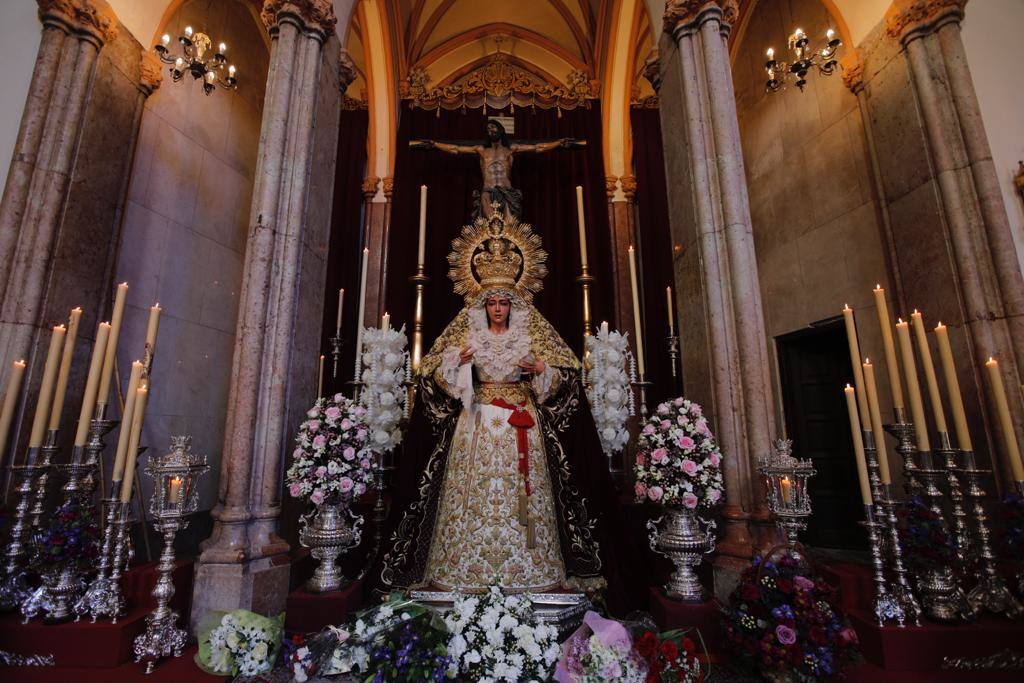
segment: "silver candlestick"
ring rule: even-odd
[[[172,436],[171,452],[163,456],[151,458],[145,470],[154,479],[154,490],[149,508],[156,519],[155,526],[163,535],[164,545],[157,568],[159,577],[152,594],[157,599],[157,606],[146,619],[146,631],[135,639],[133,647],[135,663],[146,661],[145,674],[152,673],[158,660],[171,656],[180,657],[188,638],[187,632],[177,626],[178,613],[167,605],[175,592],[171,575],[175,565],[174,540],[177,531],[188,526],[187,515],[195,511],[198,503],[198,478],[209,469],[205,457],[191,452],[191,436]]]
[[[336,334],[329,339],[331,345],[332,367],[332,380],[337,381],[338,369],[341,357],[344,341],[341,335],[340,328],[336,332]],[[332,385],[332,389],[336,389],[336,387]]]
[[[24,563],[28,553],[30,521],[28,515],[35,493],[35,486],[44,469],[38,464],[40,459],[40,448],[28,448],[24,464],[11,466],[11,477],[20,476],[21,481],[16,491],[18,499],[8,541],[4,551],[3,577],[0,586],[0,609],[9,610],[18,608],[30,596]]]
[[[906,422],[905,418],[892,424],[883,425],[886,431],[897,439],[897,445],[896,450],[900,455],[903,462],[904,488],[907,494],[911,496],[920,494],[923,488],[922,479],[915,458],[918,451],[914,443],[915,429],[913,423]]]
[[[673,386],[673,390],[678,389],[678,374],[677,367],[679,355],[679,348],[680,340],[678,335],[674,334],[674,331],[670,329],[670,334],[666,339],[671,368],[671,374]]]
[[[885,625],[885,621],[895,621],[900,628],[904,627],[905,615],[903,608],[899,603],[888,591],[884,571],[884,564],[882,556],[882,540],[879,532],[883,525],[875,520],[874,505],[864,505],[865,518],[864,525],[868,533],[872,557],[872,562],[874,574],[875,594],[873,606],[874,613],[880,627]]]
[[[946,478],[952,523],[951,531],[958,547],[957,554],[965,570],[972,562],[973,557],[967,519],[968,515],[964,508],[964,497],[961,487],[956,458],[958,451],[952,448],[948,432],[939,432],[940,447],[936,450],[936,454],[940,457],[945,468]]]
[[[992,550],[987,515],[984,505],[985,493],[981,486],[982,480],[992,470],[977,468],[974,451],[960,451],[962,458],[962,467],[959,471],[967,480],[966,496],[971,502],[973,520],[975,553],[978,557],[981,570],[977,583],[967,594],[967,603],[976,611],[983,609],[1015,619],[1024,616],[1024,607],[1011,593],[998,571],[996,564],[997,559]]]
[[[769,509],[776,518],[776,524],[786,537],[790,553],[798,562],[804,559],[799,547],[798,533],[806,528],[806,519],[812,514],[811,501],[808,489],[808,479],[817,474],[811,460],[799,459],[792,456],[792,441],[787,439],[778,439],[768,455],[761,458],[759,469],[767,484],[767,501]]]
[[[647,392],[653,385],[653,383],[645,379],[644,375],[640,375],[639,380],[632,382],[633,387],[638,391],[639,397],[641,422],[645,421],[649,413],[647,402]]]
[[[114,624],[127,606],[118,581],[112,577],[114,565],[115,535],[119,519],[128,517],[126,507],[116,496],[102,501],[105,521],[97,575],[89,584],[85,592],[75,605],[76,620],[88,614],[94,624],[101,617],[110,617]]]
[[[891,485],[883,485],[884,498],[876,501],[876,513],[883,515],[885,529],[888,536],[894,574],[897,580],[895,585],[890,585],[893,595],[902,608],[907,619],[912,621],[915,625],[920,626],[921,607],[911,588],[903,560],[895,511],[899,503],[891,497]]]
[[[32,533],[36,533],[41,530],[43,519],[45,513],[49,474],[53,466],[54,458],[59,452],[57,442],[59,434],[58,430],[48,430],[42,447],[40,451],[40,458],[37,464],[42,470],[36,483],[34,500],[30,512]]]

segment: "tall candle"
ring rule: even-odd
[[[882,334],[884,356],[886,361],[886,368],[893,400],[894,409],[902,412],[904,405],[904,400],[897,362],[891,326],[892,325],[887,306],[884,289],[878,284],[873,291],[876,304],[876,309]]]
[[[146,405],[148,398],[148,388],[140,386],[136,391],[136,401],[132,417],[131,430],[127,449],[123,480],[121,484],[121,502],[130,503],[134,476],[137,464],[138,452]]]
[[[945,417],[931,355],[923,323],[922,314],[915,309],[911,316],[925,377],[931,403],[937,431],[941,433],[948,433]]]
[[[0,463],[3,463],[3,455],[6,450],[6,445],[22,385],[26,364],[24,360],[13,361],[4,399],[2,410],[0,410]]]
[[[148,320],[146,337],[145,342],[145,347],[149,352],[151,359],[155,349],[155,344],[158,332],[160,317],[162,310],[158,302],[150,308],[150,314]]]
[[[872,430],[875,435],[876,456],[878,461],[881,483],[885,485],[891,484],[891,478],[888,461],[885,440],[885,433],[883,429],[877,391],[872,364],[866,358],[863,366]]]
[[[998,363],[995,359],[990,357],[986,365],[1003,437],[1006,448],[1006,456],[1009,463],[1014,481],[1024,481],[1024,468],[1022,464],[1020,451],[1009,409],[1002,377],[1000,373]]]
[[[862,501],[864,505],[872,505],[872,499],[869,479],[858,413],[857,403],[854,388],[847,383],[845,392],[855,456]]]
[[[426,223],[427,193],[427,185],[421,185],[420,192],[419,232],[418,251],[417,264],[421,266],[425,263],[425,245]]]
[[[636,355],[639,372],[641,378],[645,377],[645,368],[641,324],[641,311],[639,303],[639,299],[637,275],[636,256],[634,247],[630,244],[628,251],[632,294]]]
[[[861,430],[870,430],[870,420],[865,391],[863,375],[861,364],[861,358],[853,309],[844,304],[843,312],[853,372],[854,386],[856,390],[856,397],[858,404],[858,412],[861,423]]]
[[[940,322],[934,330],[950,403],[952,416],[957,437],[958,447],[965,451],[974,451],[970,436],[963,402],[950,343],[946,326]]]
[[[325,357],[322,353],[319,357],[318,368],[318,382],[317,393],[316,395],[319,400],[323,395],[323,389],[324,367]]]
[[[359,297],[355,351],[356,358],[355,363],[355,375],[354,380],[358,382],[360,380],[361,372],[362,352],[361,341],[365,317],[365,304],[369,249],[364,247],[361,268]]]
[[[96,402],[98,388],[106,346],[109,338],[110,324],[102,321],[98,327],[83,398],[74,445],[79,446],[84,446],[87,439],[88,431]]]
[[[116,360],[116,354],[120,330],[122,322],[128,287],[127,283],[121,283],[117,287],[111,321],[111,327],[105,354],[97,398],[98,403],[106,405],[109,399],[110,385]]]
[[[36,410],[29,442],[29,448],[41,447],[46,429],[56,382],[61,349],[66,333],[66,329],[62,324],[53,328],[47,355],[45,362],[42,381],[37,401]]]
[[[930,450],[930,445],[926,421],[910,336],[908,323],[900,319],[896,325],[897,335],[901,352],[903,368],[908,390],[911,415],[915,430],[917,451],[926,452]]]
[[[339,288],[336,325],[336,336],[340,337],[343,317],[342,316],[345,290],[343,288]]]
[[[82,311],[81,307],[77,307],[71,311],[67,333],[65,338],[63,352],[57,378],[57,382],[48,426],[49,431],[58,429],[65,399],[73,357],[73,353]]]
[[[381,324],[381,329],[386,330],[390,330],[390,317],[389,313],[385,312],[382,317]]]
[[[137,391],[140,385],[143,367],[143,363],[139,361],[133,361],[124,408],[121,418],[121,428],[116,450],[112,477],[112,481],[116,483],[122,480],[131,434],[137,397]]]
[[[602,321],[600,327],[600,334],[605,336],[609,334],[609,327],[607,321]]]
[[[578,219],[579,242],[580,246],[582,268],[586,269],[588,267],[587,250],[585,222],[585,216],[583,198],[583,190],[582,186],[576,186],[577,209]]]
[[[667,285],[666,290],[666,294],[668,317],[668,324],[670,333],[670,337],[674,335],[674,317],[673,304],[672,287]]]

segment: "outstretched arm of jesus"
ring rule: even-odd
[[[479,146],[473,146],[459,145],[437,141],[429,140],[411,140],[409,144],[411,148],[423,148],[427,149],[434,148],[450,154],[458,154],[477,153],[479,150]]]

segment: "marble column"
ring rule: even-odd
[[[311,352],[305,366],[295,349],[302,343],[297,331],[309,312],[300,291],[323,291],[322,276],[319,285],[304,271],[307,243],[321,238],[310,231],[309,216],[314,209],[309,198],[318,106],[325,94],[320,81],[326,41],[333,35],[336,22],[330,0],[265,0],[262,13],[272,44],[240,302],[217,504],[213,510],[214,528],[211,537],[203,544],[195,575],[192,615],[193,626],[207,609],[244,608],[273,616],[284,610],[289,578],[289,544],[277,535],[284,458],[289,440],[289,414],[293,400],[312,399],[312,388],[303,385],[299,376],[313,378],[315,357]],[[340,95],[336,90],[328,95],[337,99]],[[300,290],[300,280],[310,287]],[[307,388],[309,396],[297,396]]]
[[[751,521],[766,521],[762,488],[756,477],[756,459],[770,448],[774,430],[768,374],[767,345],[733,86],[727,48],[728,31],[738,15],[736,0],[674,1],[666,4],[664,27],[672,42],[660,50],[663,71],[660,93],[663,130],[679,130],[681,136],[666,136],[665,153],[669,179],[670,220],[674,242],[683,248],[675,257],[676,281],[680,299],[683,363],[689,396],[708,406],[723,453],[726,484],[725,521],[717,565],[734,570],[747,561],[760,536],[751,530]],[[720,580],[716,573],[716,593],[728,590],[729,576]]]
[[[960,35],[966,0],[896,0],[885,17],[888,36],[898,40],[903,48],[924,132],[955,268],[956,283],[966,332],[963,349],[974,359],[974,367],[966,370],[976,374],[990,355],[998,358],[1007,386],[1022,386],[1020,368],[1024,362],[1024,284],[1005,208]],[[1019,434],[1024,427],[1024,410],[1017,400],[1011,406]],[[979,381],[988,402],[988,424],[994,424],[993,401],[986,382]]]
[[[388,254],[392,196],[394,179],[390,176],[381,178],[370,176],[363,180],[364,210],[364,244],[369,250],[365,315],[362,324],[366,326],[377,326],[386,307],[386,297],[388,276]]]
[[[108,4],[102,0],[38,0],[39,14],[44,29],[0,209],[0,373],[4,373],[14,359],[31,357],[32,342],[39,327],[50,321],[42,321],[47,285],[83,125],[83,119],[100,49],[117,35],[118,22]]]
[[[609,321],[613,329],[623,332],[630,331],[630,340],[635,342],[634,324],[628,256],[628,246],[637,244],[635,217],[635,198],[637,186],[635,176],[606,176],[606,189],[611,243],[612,265],[612,293],[614,304],[615,321]],[[593,320],[592,325],[599,325],[601,321]]]

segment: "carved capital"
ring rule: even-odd
[[[842,77],[844,85],[855,95],[864,90],[864,64],[855,51],[851,51],[840,59],[840,64],[842,71]]]
[[[274,33],[282,19],[289,18],[296,20],[303,29],[317,35],[322,40],[334,32],[337,21],[331,0],[264,0],[261,15],[262,19],[269,32]]]
[[[382,191],[386,199],[390,200],[392,196],[394,187],[394,177],[385,177],[381,179],[382,183]]]
[[[611,201],[617,188],[618,181],[618,177],[613,175],[607,175],[605,178],[605,183],[606,195],[609,201]]]
[[[886,29],[887,34],[905,44],[909,40],[931,32],[948,21],[962,21],[964,14],[964,10],[967,0],[895,0],[885,15]]]
[[[361,189],[365,200],[369,201],[377,192],[378,185],[381,179],[379,177],[369,176],[363,180]]]
[[[620,181],[623,192],[627,200],[631,201],[635,198],[637,187],[637,180],[635,176],[629,175],[625,175],[620,178]]]
[[[148,50],[144,50],[141,54],[140,67],[140,78],[139,87],[144,92],[147,97],[160,87],[162,80],[162,66],[160,61],[154,53]]]
[[[722,26],[726,31],[737,22],[739,15],[738,0],[667,0],[663,20],[663,30],[675,37],[678,31],[694,27],[699,24],[701,19],[709,12],[718,13]]]
[[[345,48],[340,48],[338,68],[340,90],[343,95],[351,83],[356,79],[357,75],[356,66],[349,53]]]
[[[657,50],[653,50],[645,61],[642,71],[643,77],[649,82],[656,93],[660,91],[661,79],[660,58]]]
[[[40,19],[44,25],[58,26],[64,30],[78,34],[92,41],[98,46],[110,41],[117,35],[119,23],[115,13],[105,0],[37,0]]]

